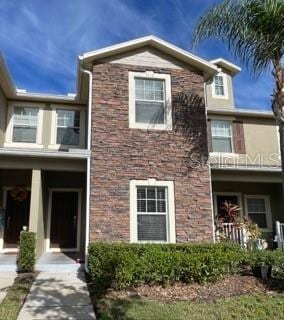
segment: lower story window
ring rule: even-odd
[[[138,241],[167,241],[167,188],[163,187],[155,187],[137,186],[137,213],[138,235]]]
[[[247,196],[246,199],[246,205],[247,213],[248,217],[262,229],[270,229],[271,227],[271,220],[270,211],[269,198],[265,196]]]
[[[131,215],[131,224],[130,229],[132,242],[175,242],[175,224],[173,198],[174,197],[173,190],[173,182],[169,181],[158,181],[150,179],[151,180],[145,180],[139,181],[135,180],[131,181],[130,191]]]

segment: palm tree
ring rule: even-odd
[[[257,77],[271,70],[275,83],[272,99],[271,107],[277,123],[279,127],[281,155],[282,163],[282,188],[284,194],[284,112],[283,107],[284,101],[283,96],[284,78],[283,65],[284,43],[284,0],[224,0],[223,2],[212,6],[198,21],[193,34],[193,46],[195,46],[202,40],[213,37],[227,44],[229,49],[237,59],[240,59],[252,72]]]

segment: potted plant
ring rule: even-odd
[[[269,255],[266,251],[258,250],[259,251],[255,251],[252,255],[252,260],[251,264],[252,268],[252,271],[255,277],[263,279],[270,279],[271,277],[272,271],[272,267],[273,261],[272,263],[271,258]]]

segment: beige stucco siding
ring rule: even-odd
[[[258,159],[265,165],[276,165],[279,161],[279,143],[277,129],[273,122],[255,121],[245,121],[243,125],[244,127],[244,135],[245,139],[246,151],[247,155],[252,159]]]
[[[217,98],[213,97],[212,91],[214,90],[213,86],[214,86],[213,82],[209,81],[206,85],[206,89],[207,107],[210,108],[234,108],[234,97],[233,88],[232,77],[229,75],[224,73],[227,85],[228,97],[227,99],[223,98]]]
[[[70,146],[70,148],[78,148],[83,149],[86,145],[86,106],[78,105],[78,106],[63,104],[56,104],[16,101],[9,101],[7,111],[2,109],[1,91],[0,94],[0,148],[1,146],[1,141],[4,142],[6,147],[29,148],[37,147],[43,149],[56,149],[65,150],[69,149],[69,146],[63,146],[56,144],[56,133],[57,129],[56,116],[56,109],[59,108],[70,110],[80,111],[80,144],[77,146]],[[36,143],[14,143],[12,138],[13,134],[13,111],[16,106],[34,107],[39,108],[40,112],[38,114],[38,124],[37,128],[38,132]]]

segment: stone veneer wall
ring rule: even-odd
[[[188,90],[196,92],[203,97],[204,92],[202,75],[193,70],[185,69],[162,69],[119,64],[101,63],[93,66],[92,148],[91,169],[91,190],[90,241],[129,241],[130,235],[129,219],[130,215],[129,194],[129,183],[131,179],[144,180],[151,178],[174,181],[175,193],[176,242],[192,242],[213,241],[212,218],[209,172],[207,166],[196,168],[198,160],[202,158],[207,159],[208,153],[205,110],[203,103],[197,105],[192,101],[187,105],[184,101],[184,92]],[[128,71],[145,71],[147,70],[171,74],[173,107],[173,131],[161,131],[133,129],[129,129],[128,122]]]

